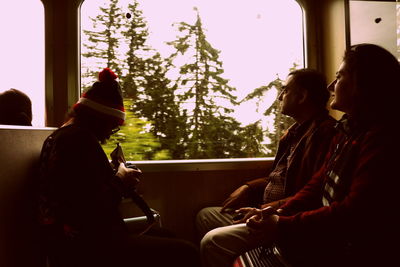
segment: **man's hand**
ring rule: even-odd
[[[233,192],[231,194],[227,199],[223,202],[221,212],[226,212],[228,208],[229,209],[235,209],[241,207],[248,206],[249,194],[250,189],[248,185],[242,185],[242,186],[238,188]]]
[[[278,214],[278,211],[273,208],[274,207],[268,206],[268,207],[261,209],[248,207],[237,209],[239,210],[235,210],[235,213],[240,214],[242,215],[240,216],[233,216],[240,219],[238,219],[233,222],[234,224],[243,223],[247,223],[247,220],[254,216],[254,215],[258,215],[257,216],[264,213],[263,217],[264,216],[266,216],[274,214]]]
[[[244,223],[252,216],[257,214],[257,208],[245,207],[246,208],[242,208],[235,210],[236,215],[233,216],[234,221],[232,222],[235,224]]]

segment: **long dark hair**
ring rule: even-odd
[[[390,120],[399,118],[399,111],[398,102],[400,98],[400,66],[398,60],[389,52],[380,46],[371,44],[359,44],[350,47],[345,53],[343,60],[347,65],[349,73],[353,77],[355,86],[355,99],[353,113],[354,119],[362,123],[390,122]]]

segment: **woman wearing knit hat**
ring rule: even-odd
[[[115,174],[100,144],[106,140],[123,124],[125,117],[121,90],[114,73],[106,68],[99,75],[99,79],[79,100],[73,107],[66,123],[47,138],[43,145],[40,162],[39,214],[44,253],[46,253],[51,266],[61,267],[74,266],[112,267],[127,266],[199,266],[197,248],[189,242],[169,237],[161,237],[153,235],[130,235],[118,209],[119,204],[127,186],[137,181],[137,177],[141,174],[140,170],[130,169],[121,164]]]
[[[83,94],[77,103],[73,107],[69,115],[70,118],[64,126],[73,123],[78,123],[92,129],[92,131],[101,142],[105,142],[105,140],[109,138],[112,133],[122,125],[125,119],[125,115],[123,103],[122,92],[118,82],[116,80],[118,76],[106,67],[102,72],[99,73],[99,81],[95,82],[89,90]]]

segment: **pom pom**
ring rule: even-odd
[[[116,80],[118,76],[111,70],[108,68],[104,68],[99,74],[99,81],[102,82],[111,81]]]

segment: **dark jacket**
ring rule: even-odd
[[[40,161],[40,207],[39,216],[42,227],[42,237],[48,254],[53,257],[55,262],[63,261],[64,266],[70,266],[67,261],[79,262],[84,266],[86,260],[91,262],[89,266],[112,266],[113,253],[118,251],[118,247],[129,234],[118,209],[122,194],[122,182],[116,177],[103,150],[95,136],[85,128],[74,125],[70,125],[59,129],[46,139],[43,146]],[[98,260],[98,265],[94,265],[93,259]]]
[[[290,127],[285,135],[281,139],[275,159],[272,168],[273,170],[281,158],[285,156],[285,152],[294,144],[294,150],[291,158],[287,161],[287,166],[285,186],[285,197],[287,198],[293,195],[305,185],[312,176],[321,166],[328,150],[332,138],[336,132],[335,127],[336,121],[325,112],[315,118],[304,123],[300,126],[296,123]],[[264,189],[268,182],[268,177],[264,177],[247,182],[254,194],[259,196],[259,202],[261,202],[261,197]],[[296,136],[291,135],[292,129],[299,127],[296,132]]]
[[[279,243],[292,261],[298,266],[391,266],[399,247],[399,228],[400,223],[398,213],[400,201],[397,196],[400,183],[400,177],[398,169],[398,154],[400,147],[400,142],[394,131],[378,125],[366,127],[355,126],[347,123],[339,125],[342,130],[335,136],[328,156],[323,166],[313,177],[307,185],[282,207],[285,216],[281,216],[278,223],[280,235]],[[322,200],[326,185],[333,176],[336,185],[331,202],[324,205]]]

